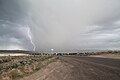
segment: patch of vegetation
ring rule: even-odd
[[[3,80],[5,79],[3,78],[7,78],[4,80],[8,80],[10,79],[13,80],[23,77],[24,75],[28,75],[34,72],[39,70],[40,69],[44,66],[46,65],[55,59],[57,58],[54,56],[42,55],[44,56],[40,55],[34,55],[34,56],[32,55],[30,56],[22,56],[10,57],[9,55],[9,58],[6,58],[7,62],[4,60],[2,60],[4,58],[0,58],[3,62],[1,63],[0,64],[0,76],[1,80]]]

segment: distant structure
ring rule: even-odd
[[[54,49],[51,49],[53,55],[53,53]]]

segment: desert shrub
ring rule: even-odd
[[[23,77],[23,73],[18,69],[11,69],[13,70],[9,71],[9,76],[12,78],[10,79],[14,79],[18,78]]]
[[[20,57],[22,56],[16,57],[11,57],[7,58],[7,57],[3,59],[4,58],[0,58],[0,63],[3,63],[3,65],[0,65],[0,76],[1,78],[1,74],[5,73],[5,72],[9,74],[8,78],[12,79],[16,79],[16,78],[24,76],[24,75],[33,73],[34,71],[38,71],[40,69],[44,66],[48,64],[49,61],[50,63],[50,59],[48,59],[53,57],[54,56],[43,55],[45,56],[39,55],[35,56],[24,56]]]

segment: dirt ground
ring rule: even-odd
[[[60,60],[57,61],[50,64],[44,68],[32,75],[24,78],[20,80],[120,80],[120,68],[116,68],[108,65],[106,64],[107,65],[102,64],[98,63],[100,64],[95,64],[97,63],[87,61],[87,60],[88,59],[84,60],[83,61],[84,57],[81,61],[81,59],[77,57],[78,58],[74,57],[60,57]]]
[[[55,62],[53,62],[39,71],[32,75],[24,78],[20,80],[64,80],[68,77],[66,76],[71,73],[71,69],[73,66],[65,62],[63,62],[59,60]]]
[[[103,54],[101,55],[92,55],[89,57],[97,57],[106,58],[119,59],[120,59],[120,55],[116,54]]]

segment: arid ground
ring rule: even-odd
[[[55,62],[50,63],[49,65],[45,67],[33,74],[29,76],[22,79],[20,80],[120,80],[120,59],[103,58],[93,57],[88,57],[72,56],[61,56],[58,58],[60,59]]]

